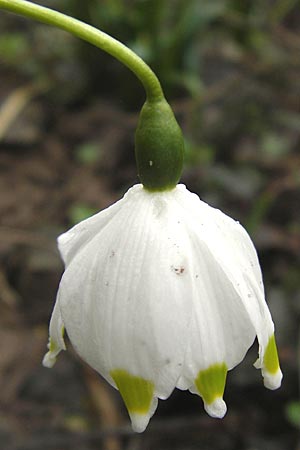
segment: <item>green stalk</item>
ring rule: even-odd
[[[143,84],[149,102],[162,100],[164,96],[158,79],[151,69],[143,60],[127,47],[112,37],[88,24],[82,22],[76,19],[61,13],[25,0],[0,0],[0,8],[20,15],[34,19],[43,23],[57,27],[66,31],[96,46],[117,59],[131,70]]]
[[[98,47],[120,61],[132,71],[142,83],[145,89],[147,98],[140,114],[139,121],[135,136],[135,152],[139,177],[145,189],[152,191],[163,191],[173,189],[179,181],[182,170],[183,162],[184,144],[181,130],[168,103],[165,98],[159,82],[156,76],[145,62],[127,47],[112,37],[91,26],[71,17],[25,0],[0,0],[0,8],[12,12],[31,18],[46,24],[58,27]]]

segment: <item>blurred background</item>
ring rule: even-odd
[[[168,401],[162,402],[147,431],[141,435],[133,434],[119,395],[77,357],[70,344],[52,370],[42,368],[41,360],[46,348],[48,323],[63,267],[56,248],[56,236],[75,223],[119,199],[137,179],[134,158],[134,133],[139,112],[144,100],[144,92],[132,74],[109,56],[61,31],[0,11],[0,388],[0,447],[4,450],[150,450],[154,449],[193,450],[279,450],[300,449],[299,356],[300,272],[300,8],[298,0],[40,0],[39,3],[85,20],[126,43],[149,63],[159,77],[185,135],[186,153],[182,182],[203,199],[241,222],[251,235],[257,247],[263,270],[268,301],[276,325],[278,346],[284,377],[282,388],[274,393],[264,389],[260,374],[252,366],[257,354],[257,344],[251,349],[243,363],[229,374],[225,397],[228,407],[227,416],[221,421],[210,418],[204,413],[201,398],[176,390]]]

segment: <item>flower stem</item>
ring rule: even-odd
[[[147,98],[140,115],[135,137],[135,152],[139,177],[145,189],[152,191],[163,191],[173,189],[179,181],[183,164],[184,143],[181,130],[171,109],[165,98],[158,79],[146,63],[127,47],[112,37],[89,25],[61,13],[25,0],[0,0],[0,8],[19,14],[62,29],[96,46],[116,58],[130,69],[142,83],[145,89]]]
[[[98,47],[117,59],[132,71],[142,83],[146,92],[148,102],[154,102],[162,100],[164,97],[163,92],[158,79],[151,69],[143,60],[127,47],[112,37],[90,25],[84,23],[74,18],[68,16],[61,13],[25,0],[0,0],[0,8],[12,12],[31,18],[49,25],[52,25],[64,30]]]

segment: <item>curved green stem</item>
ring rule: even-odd
[[[161,86],[156,76],[145,62],[127,47],[112,37],[90,25],[84,23],[78,20],[61,13],[25,0],[0,0],[0,8],[12,12],[37,20],[46,24],[55,26],[68,32],[98,47],[113,56],[129,68],[138,78],[142,83],[145,89],[148,101],[158,101],[164,98]]]
[[[25,0],[0,0],[0,9],[16,13],[62,29],[98,47],[113,56],[129,68],[138,78],[142,83],[146,91],[147,99],[141,112],[135,138],[135,151],[139,177],[145,189],[152,191],[162,191],[173,189],[179,181],[182,169],[184,148],[183,136],[172,111],[165,98],[158,79],[146,63],[132,51],[117,40],[93,27],[78,20],[60,13]]]

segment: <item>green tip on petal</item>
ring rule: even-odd
[[[263,367],[264,385],[268,388],[274,390],[281,386],[282,374],[280,368],[278,355],[276,343],[274,334],[272,334],[269,339],[264,355],[263,360]]]
[[[45,355],[42,361],[43,366],[48,368],[52,368],[56,362],[57,358],[58,355],[61,351],[66,349],[63,341],[60,346],[57,342],[57,341],[50,336],[49,339],[47,347],[48,347],[48,351]],[[62,326],[60,330],[61,336],[62,340],[63,339],[65,330],[65,326]]]
[[[227,373],[227,365],[224,363],[218,363],[213,365],[212,365],[206,369],[199,372],[197,377],[195,380],[195,385],[204,402],[205,409],[210,416],[215,417],[221,418],[225,416],[226,410],[226,405],[222,398],[224,393],[225,386]]]
[[[272,334],[272,335],[269,339],[268,345],[267,345],[264,356],[263,360],[264,368],[271,374],[275,374],[279,369],[279,362],[276,343],[274,334]]]
[[[49,350],[45,355],[42,362],[43,366],[48,368],[52,368],[56,362],[57,356],[60,351],[60,349],[59,347],[54,340],[50,337],[49,339],[48,348]]]
[[[138,432],[144,431],[155,409],[153,404],[157,405],[157,400],[155,404],[153,397],[154,393],[154,385],[152,381],[144,379],[144,378],[132,375],[125,370],[121,369],[115,369],[110,372],[110,374],[120,392],[127,409],[132,421],[133,429]]]

